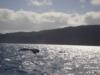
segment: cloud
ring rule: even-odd
[[[60,27],[62,24],[62,26],[67,24],[67,21],[68,15],[63,13],[55,12],[40,13],[33,12],[21,11],[15,11],[4,9],[0,9],[0,32],[11,32],[15,31],[13,32],[20,31],[35,31],[47,29],[51,29]]]
[[[89,0],[89,2],[93,5],[100,5],[100,0]],[[83,4],[87,2],[87,0],[80,0],[80,3],[84,3]]]
[[[90,0],[91,4],[96,5],[100,5],[100,0]]]
[[[85,21],[83,22],[87,22],[85,23],[92,25],[90,24],[96,25],[94,24],[100,25],[100,12],[88,12],[90,13],[86,13],[85,17],[84,15],[84,19]]]
[[[11,32],[26,31],[26,32],[31,31],[36,31],[43,30],[52,29],[64,27],[73,26],[83,25],[84,23],[84,25],[91,24],[100,24],[100,12],[89,12],[84,14],[80,14],[76,13],[70,14],[62,12],[49,12],[39,13],[30,11],[18,10],[20,11],[15,11],[8,9],[0,9],[0,33],[3,32],[1,33]]]
[[[81,3],[85,3],[87,1],[85,0],[80,0]]]
[[[52,1],[50,0],[28,0],[26,1],[30,4],[28,5],[39,6],[37,7],[44,6],[51,6],[52,5]]]

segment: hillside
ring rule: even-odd
[[[0,34],[0,43],[29,43],[44,44],[62,44],[77,45],[100,45],[100,25],[89,25],[87,26],[81,26],[73,27],[69,27],[58,29],[48,30],[37,32],[20,32],[14,33]]]

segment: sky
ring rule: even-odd
[[[25,32],[36,31],[52,29],[66,27],[72,26],[89,25],[100,25],[100,0],[0,0],[0,33],[18,32]]]

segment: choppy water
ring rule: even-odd
[[[31,44],[0,44],[0,75],[100,75],[100,47],[88,46],[80,46],[62,45],[53,45]],[[22,48],[36,48],[40,50],[40,51],[41,52],[36,55],[29,51],[24,51],[26,52],[18,51]]]

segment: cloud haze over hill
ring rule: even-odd
[[[25,11],[23,10],[15,11],[8,9],[0,9],[0,32],[9,32],[24,31],[38,31],[40,30],[51,29],[63,27],[74,26],[85,24],[84,25],[94,24],[98,25],[96,24],[100,24],[100,12],[88,12],[83,14],[73,13],[57,12],[53,11],[51,12],[37,13],[39,12]]]
[[[99,25],[100,23],[100,0],[0,0],[0,33],[18,32],[23,31],[27,32],[32,31],[36,31],[52,29],[66,27],[72,26],[87,25]]]

